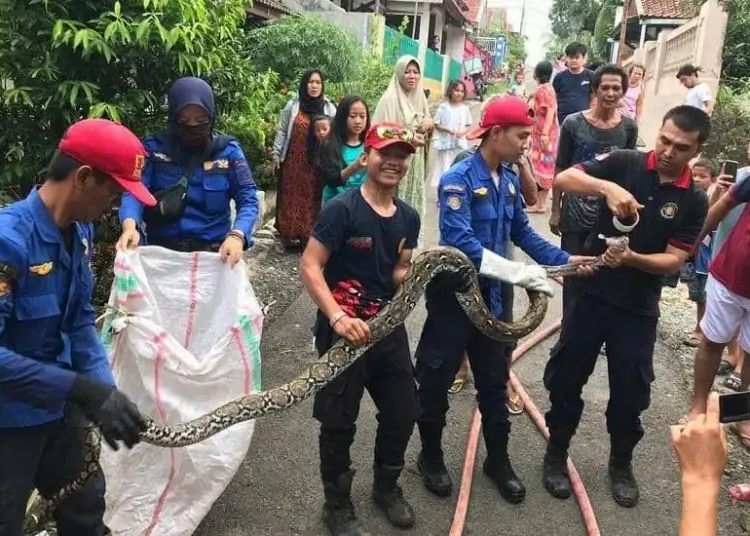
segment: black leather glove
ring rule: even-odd
[[[114,450],[119,450],[118,441],[122,441],[130,449],[140,441],[140,432],[146,429],[146,423],[138,410],[137,406],[122,393],[114,387],[101,382],[95,381],[79,374],[74,381],[69,396],[69,401],[77,405],[89,420],[97,426],[108,445]]]
[[[453,293],[457,292],[461,293],[469,291],[472,286],[476,276],[475,271],[470,267],[465,267],[456,272],[444,272],[435,276],[428,285],[428,292],[432,293]]]

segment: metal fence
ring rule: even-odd
[[[443,77],[444,57],[440,54],[428,48],[426,52],[424,75],[427,78],[441,82]]]
[[[406,55],[411,55],[415,57],[419,57],[419,43],[415,40],[386,25],[384,36],[384,49],[386,61],[391,64],[395,64],[399,57]]]

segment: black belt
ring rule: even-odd
[[[199,251],[218,252],[221,246],[221,242],[216,242],[206,241],[188,238],[182,238],[178,239],[174,238],[155,238],[148,241],[149,245],[154,245],[175,251],[186,252],[195,252]]]

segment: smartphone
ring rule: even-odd
[[[738,170],[739,165],[738,161],[726,160],[723,162],[724,172],[725,175],[731,176],[731,179],[726,179],[730,182],[735,182]]]
[[[750,420],[750,392],[741,392],[739,393],[726,394],[719,397],[720,407],[720,423],[729,423]]]

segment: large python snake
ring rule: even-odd
[[[341,338],[318,360],[310,365],[300,376],[278,387],[233,400],[209,413],[190,421],[172,426],[160,426],[150,417],[146,417],[147,427],[140,437],[143,442],[156,446],[172,448],[187,446],[203,441],[238,423],[270,415],[290,408],[300,403],[318,391],[342,373],[366,352],[404,322],[415,307],[430,281],[439,274],[474,274],[472,287],[466,292],[456,292],[457,301],[471,322],[485,335],[499,341],[515,341],[533,332],[542,322],[548,308],[548,297],[540,292],[527,290],[530,304],[524,316],[516,322],[508,323],[497,320],[487,308],[481,294],[473,263],[466,255],[453,247],[436,247],[424,251],[414,260],[394,298],[383,307],[376,317],[369,319],[370,337],[365,346],[356,347]],[[51,516],[58,504],[82,486],[99,469],[100,435],[96,427],[90,426],[86,441],[86,465],[79,477],[52,496],[36,502],[27,514],[25,530],[31,532],[42,526]],[[556,267],[544,267],[549,277],[576,275],[578,265],[565,265]],[[589,264],[600,266],[604,263],[599,258]]]

